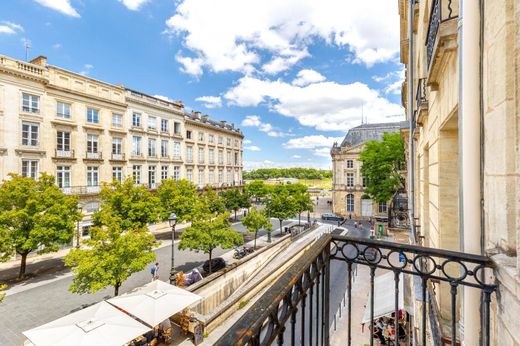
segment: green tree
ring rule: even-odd
[[[296,214],[296,206],[294,198],[286,189],[281,189],[280,191],[271,195],[270,201],[268,204],[268,208],[267,212],[270,217],[278,218],[280,225],[280,235],[284,234],[282,226],[284,220]]]
[[[19,278],[25,277],[27,255],[34,251],[40,254],[58,251],[60,245],[70,243],[75,231],[75,223],[80,220],[80,214],[77,206],[78,200],[77,196],[67,196],[57,187],[53,176],[42,173],[38,180],[24,177],[14,174],[10,174],[10,179],[4,181],[0,189],[0,259],[4,261],[15,253],[21,255],[21,262],[19,274]]]
[[[248,195],[246,193],[242,193],[239,189],[229,189],[222,194],[226,208],[234,211],[234,219],[237,220],[237,213],[238,209],[243,208],[247,208],[251,205],[249,201]]]
[[[92,227],[90,231],[90,239],[84,240],[86,247],[72,250],[65,258],[65,265],[71,267],[75,275],[69,290],[75,293],[93,293],[108,286],[114,286],[114,296],[118,295],[121,284],[134,273],[142,270],[156,257],[153,251],[155,237],[144,228],[129,229],[125,230],[121,228],[119,217],[114,217],[108,225]]]
[[[197,190],[195,185],[186,180],[180,180],[168,179],[162,181],[157,191],[157,194],[163,207],[163,212],[162,219],[167,220],[170,213],[174,212],[177,216],[178,223],[187,220],[191,220],[192,216],[192,212],[197,200]]]
[[[295,209],[298,214],[298,220],[299,226],[301,223],[301,213],[305,211],[313,211],[313,207],[314,207],[313,203],[309,194],[307,191],[303,192],[297,191],[299,192],[294,193],[293,196],[295,204]]]
[[[159,199],[151,194],[149,190],[143,186],[134,186],[133,179],[129,178],[122,183],[115,181],[109,184],[105,184],[101,190],[99,196],[101,202],[102,208],[94,214],[94,224],[98,226],[107,225],[115,221],[119,222],[122,230],[141,228],[145,228],[150,223],[158,221],[161,211]]]
[[[268,188],[264,181],[260,180],[256,180],[252,182],[247,184],[246,183],[245,190],[248,195],[248,196],[253,197],[258,201],[258,199],[266,197],[268,192]]]
[[[207,206],[208,212],[215,214],[219,214],[225,212],[226,208],[224,199],[218,194],[209,186],[207,186],[204,191],[200,197],[203,201],[204,205]]]
[[[366,143],[364,148],[360,155],[360,159],[362,162],[361,174],[368,179],[366,190],[371,197],[378,202],[387,202],[403,184],[403,180],[400,171],[404,165],[405,161],[404,142],[399,133],[384,133],[382,141],[370,141]]]
[[[247,228],[249,232],[254,232],[254,249],[256,249],[257,232],[261,229],[266,229],[268,232],[269,240],[270,242],[270,234],[272,229],[272,225],[268,217],[263,213],[258,211],[254,206],[249,213],[242,220],[243,225]]]
[[[232,229],[229,220],[229,213],[222,213],[217,215],[195,211],[197,215],[193,220],[190,227],[183,231],[180,237],[179,250],[187,249],[201,251],[209,255],[209,272],[212,273],[211,263],[213,250],[218,247],[225,249],[231,248],[239,245],[243,243],[243,235]]]

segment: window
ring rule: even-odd
[[[193,163],[193,147],[189,146],[187,147],[186,148],[186,158],[187,162],[191,163],[192,161]]]
[[[99,139],[98,135],[87,134],[87,152],[90,153],[97,153],[98,151],[98,143]]]
[[[132,172],[132,176],[135,184],[140,184],[141,182],[141,165],[133,165]]]
[[[387,203],[385,202],[379,202],[378,205],[378,209],[379,213],[386,213],[387,211]]]
[[[22,96],[22,110],[25,112],[35,113],[39,113],[39,103],[40,97],[38,96],[25,93],[23,93]]]
[[[234,153],[234,162],[235,166],[238,166],[239,164],[239,157],[238,153]]]
[[[204,163],[204,148],[198,148],[198,159],[199,163]]]
[[[87,169],[87,186],[91,187],[94,186],[98,186],[99,184],[99,168],[96,166],[88,166]]]
[[[112,170],[112,176],[113,180],[117,181],[120,183],[122,183],[123,178],[122,167],[113,167]]]
[[[38,160],[24,160],[26,159],[22,160],[22,176],[25,177],[29,177],[35,179],[37,179],[38,175]]]
[[[87,122],[89,123],[93,123],[98,124],[99,122],[99,114],[98,110],[91,108],[87,108]]]
[[[363,176],[362,179],[362,186],[365,188],[367,186],[368,182],[368,178]]]
[[[221,165],[223,164],[223,151],[221,150],[219,150],[218,155],[218,164]]]
[[[214,178],[215,178],[214,173],[214,169],[210,169],[209,172],[209,182],[210,184],[214,184],[215,183]]]
[[[67,103],[57,101],[57,117],[66,119],[70,119],[71,117],[71,113],[70,111],[71,105]]]
[[[180,142],[174,142],[173,145],[173,157],[177,159],[179,159],[181,155],[181,149]]]
[[[161,140],[161,157],[163,158],[167,158],[168,156],[168,140]]]
[[[353,187],[354,185],[354,174],[352,173],[346,173],[346,186],[349,187]]]
[[[353,168],[353,160],[347,160],[346,164],[347,166],[347,168]]]
[[[149,139],[148,140],[148,156],[155,157],[156,155],[156,139],[151,138]]]
[[[169,133],[167,132],[169,132],[168,125],[168,120],[166,119],[161,119],[161,132]]]
[[[149,166],[148,171],[148,184],[150,188],[151,188],[155,187],[156,179],[156,166]]]
[[[226,181],[229,186],[231,183],[231,172],[232,171],[228,170],[226,176]]]
[[[173,176],[174,180],[180,180],[180,166],[174,166],[173,169]]]
[[[161,181],[164,180],[168,179],[168,166],[161,166]]]
[[[200,141],[204,141],[204,133],[202,132],[198,132],[198,140]]]
[[[178,122],[174,122],[174,134],[179,135],[180,135],[181,131],[181,124]]]
[[[227,164],[230,165],[231,165],[231,151],[227,151],[226,154],[227,154],[226,158],[227,156]]]
[[[208,137],[208,142],[210,143],[214,143],[214,135],[210,134]]]
[[[70,177],[71,179],[70,170],[70,166],[57,166],[56,181],[57,186],[60,188],[66,188],[70,187]]]
[[[234,141],[234,146],[237,147],[238,147],[239,142],[238,141],[236,138]]]
[[[198,173],[198,184],[200,185],[204,185],[204,172],[203,170],[199,170]]]
[[[133,112],[132,117],[132,126],[140,128],[141,126],[141,114],[136,112]]]
[[[141,144],[142,138],[138,136],[133,136],[132,139],[132,155],[137,156],[141,156]]]
[[[346,204],[347,212],[354,212],[354,195],[352,194],[348,194],[346,197]]]
[[[122,128],[123,124],[122,115],[118,114],[112,114],[112,127],[117,128]]]
[[[226,141],[227,146],[231,146],[231,138],[227,138]]]
[[[192,182],[193,178],[193,173],[192,169],[188,169],[187,172],[186,179],[190,182]]]
[[[27,146],[38,146],[39,134],[39,126],[38,124],[30,123],[22,123],[22,145]]]
[[[151,130],[155,131],[157,128],[157,122],[156,117],[149,116],[148,119],[148,129]]]
[[[223,144],[223,137],[222,136],[218,136],[218,144]]]
[[[209,164],[214,164],[214,149],[209,149]]]
[[[67,152],[70,151],[70,132],[61,131],[57,131],[57,150],[59,151],[63,151]]]
[[[112,140],[112,153],[118,155],[120,155],[122,152],[122,138],[114,137]]]
[[[93,213],[98,211],[99,209],[99,203],[94,201],[92,202],[88,202],[85,207],[87,213]]]
[[[186,131],[186,137],[187,139],[191,139],[191,131]]]
[[[222,184],[223,180],[223,173],[222,169],[219,169],[218,174],[218,183],[221,184]]]

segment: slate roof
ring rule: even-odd
[[[405,128],[409,125],[407,121],[400,121],[402,122],[382,123],[368,124],[364,124],[350,129],[342,142],[340,146],[343,147],[352,147],[371,140],[382,140],[383,134],[388,133],[398,132],[401,128]]]

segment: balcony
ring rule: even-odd
[[[64,193],[68,195],[89,195],[98,194],[100,191],[101,187],[98,185],[93,185],[89,186],[76,186],[62,187],[60,188],[63,192]]]
[[[114,161],[126,161],[124,153],[111,153],[111,160]]]
[[[87,151],[85,156],[85,160],[103,160],[101,152],[93,152]]]
[[[74,150],[60,150],[56,149],[55,152],[55,156],[53,156],[57,159],[64,159],[75,160],[75,154]]]
[[[457,344],[457,294],[462,286],[482,292],[482,307],[483,312],[480,316],[482,329],[482,345],[490,345],[490,300],[496,289],[496,285],[487,283],[483,278],[488,277],[492,268],[491,260],[486,257],[445,250],[353,237],[341,236],[333,233],[323,235],[310,246],[303,256],[298,259],[262,294],[240,318],[214,345],[220,346],[229,345],[269,345],[275,342],[280,346],[285,343],[295,345],[329,345],[329,334],[332,326],[331,311],[330,300],[331,290],[336,289],[335,285],[338,280],[331,281],[331,261],[339,261],[334,264],[335,269],[345,270],[346,338],[343,345],[352,345],[352,297],[353,273],[357,266],[366,266],[369,271],[369,299],[367,306],[369,326],[374,326],[374,296],[381,292],[375,290],[375,282],[376,272],[384,271],[392,273],[394,295],[390,312],[398,316],[403,294],[413,295],[417,302],[419,315],[412,318],[417,326],[415,340],[417,344],[426,345],[428,328],[426,322],[432,319],[431,313],[435,308],[434,291],[430,289],[433,282],[448,288],[447,303],[451,305],[450,316],[451,329],[447,340],[453,345]],[[416,287],[409,292],[399,287],[405,283],[409,283]],[[366,337],[374,345],[375,335],[368,330]],[[441,337],[431,334],[434,344],[440,344]],[[353,327],[358,328],[360,320],[355,319]],[[396,339],[399,339],[399,328],[396,328]],[[475,307],[477,315],[479,307]],[[430,297],[426,301],[423,297]]]
[[[422,126],[427,115],[428,109],[428,102],[426,90],[426,79],[421,77],[418,81],[416,96],[416,106],[417,108],[416,113],[416,117],[415,119],[418,126]]]
[[[438,82],[438,78],[441,62],[457,49],[457,34],[458,0],[434,0],[431,8],[427,35],[425,44],[426,48],[427,63],[429,72],[428,83],[436,90]]]

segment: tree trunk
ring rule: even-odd
[[[209,274],[213,273],[212,272],[212,250],[210,250],[209,253]]]
[[[114,295],[117,296],[118,296],[119,290],[119,289],[121,285],[119,282],[116,282],[115,286],[114,287]]]
[[[18,279],[22,279],[25,277],[26,267],[26,260],[29,253],[30,252],[26,252],[19,254],[23,257],[21,257],[21,262],[19,274]]]
[[[258,230],[255,231],[254,240],[254,250],[256,250],[256,243]]]
[[[300,222],[301,218],[301,211],[298,215],[298,224],[300,227],[301,224],[301,220]]]
[[[279,219],[280,227],[280,235],[283,236],[283,230],[282,226],[283,220],[281,219]]]

